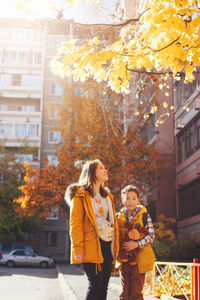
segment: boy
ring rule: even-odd
[[[139,191],[134,185],[127,185],[121,192],[122,203],[124,206],[117,215],[120,235],[120,251],[118,260],[121,264],[120,277],[122,293],[119,296],[119,300],[142,300],[143,296],[142,292],[145,280],[145,273],[152,270],[155,260],[155,256],[151,246],[155,236],[151,218],[147,212],[146,208],[142,205],[139,204]],[[128,229],[130,233],[131,228],[133,228],[132,232],[135,231],[139,231],[139,236],[133,234],[129,237],[137,236],[135,240],[128,238]]]

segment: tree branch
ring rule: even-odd
[[[148,71],[144,70],[132,69],[127,68],[128,71],[139,73],[144,74],[157,75],[172,74],[172,72],[170,71],[157,72],[155,71]]]
[[[140,19],[143,14],[151,8],[147,8],[146,10],[141,13],[138,17],[139,18],[132,18],[125,21],[121,23],[111,24],[101,23],[93,24],[95,23],[86,24],[82,23],[74,22],[74,24],[79,25],[90,27],[91,26],[101,26],[116,27],[122,27],[128,25],[128,24],[133,23],[139,22]]]

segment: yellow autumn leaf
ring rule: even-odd
[[[155,106],[151,108],[151,113],[153,114],[157,111],[158,107],[156,106]]]
[[[165,102],[163,102],[163,106],[164,108],[168,108],[168,104]]]

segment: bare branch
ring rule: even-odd
[[[164,71],[160,72],[152,71],[141,70],[135,69],[131,69],[127,68],[128,71],[139,73],[144,74],[157,75],[172,74],[172,72],[170,71]]]
[[[138,18],[132,18],[125,21],[121,23],[111,24],[101,23],[93,24],[95,23],[86,24],[82,23],[74,22],[74,24],[78,25],[87,26],[85,27],[96,26],[101,26],[116,27],[122,27],[127,25],[131,23],[135,23],[139,22],[140,19],[143,14],[151,8],[148,8],[139,15]]]

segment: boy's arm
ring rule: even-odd
[[[148,213],[147,222],[145,226],[145,229],[146,227],[148,233],[147,234],[142,240],[138,241],[138,244],[140,248],[145,246],[149,244],[152,244],[155,237],[155,236],[152,220],[149,214]]]

